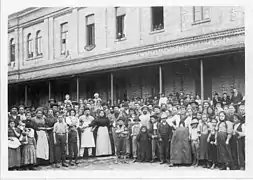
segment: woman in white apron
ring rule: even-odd
[[[113,154],[112,153],[111,145],[108,128],[110,126],[110,122],[108,118],[106,116],[105,112],[102,110],[100,110],[98,114],[98,118],[92,122],[91,126],[93,127],[92,131],[96,129],[97,128],[96,146],[96,156],[109,155]]]

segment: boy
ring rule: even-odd
[[[136,139],[138,134],[139,134],[141,126],[140,119],[137,117],[135,117],[133,121],[134,121],[134,123],[131,129],[132,144],[132,148],[133,158],[134,158],[133,162],[136,162],[137,160],[137,139]]]
[[[172,127],[168,124],[166,120],[167,120],[167,114],[165,113],[164,112],[161,116],[161,123],[159,123],[157,132],[159,141],[160,143],[160,159],[161,163],[159,164],[165,164],[166,162],[169,163],[170,142],[172,137]]]
[[[117,148],[116,154],[117,156],[116,163],[118,163],[118,160],[122,154],[124,160],[123,161],[125,164],[126,162],[126,143],[128,132],[128,130],[124,123],[124,119],[123,118],[119,118],[117,122],[115,133],[116,135],[116,150]]]
[[[156,152],[159,146],[158,141],[158,135],[157,131],[158,127],[158,117],[156,115],[153,115],[149,118],[151,118],[151,124],[150,131],[152,138],[151,142],[152,146],[152,161],[150,162],[155,162],[156,158],[157,160]]]
[[[64,118],[62,113],[58,115],[58,123],[57,121],[54,125],[53,132],[54,143],[56,148],[56,154],[61,154],[62,166],[67,167],[69,166],[66,163],[66,147],[68,140],[67,132],[68,133],[67,125],[64,121],[63,118]],[[57,163],[56,165],[56,168],[58,168],[60,167]],[[59,161],[60,158],[57,158],[57,161]],[[60,162],[56,162],[58,163]]]
[[[197,119],[195,118],[194,118],[191,123],[191,127],[189,133],[189,137],[190,135],[189,139],[191,142],[192,151],[194,159],[193,160],[193,166],[197,167],[199,162],[199,136],[200,136],[198,127],[198,123],[199,123]]]
[[[72,167],[74,164],[72,161],[73,155],[74,154],[75,163],[76,165],[78,164],[77,160],[78,156],[77,153],[78,155],[77,137],[77,130],[75,125],[71,124],[69,127],[68,138],[69,156],[69,160],[70,158],[69,163]]]

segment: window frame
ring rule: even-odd
[[[90,14],[85,17],[86,23],[85,21],[86,35],[86,44],[85,49],[88,51],[93,50],[91,49],[95,48],[96,45],[94,44],[96,43],[95,38],[95,14]],[[89,18],[93,18],[94,19],[92,23],[90,23],[88,22]]]
[[[63,55],[66,55],[68,50],[67,48],[68,36],[68,22],[63,22],[65,23],[61,23],[60,26],[60,47],[61,53],[59,54]],[[66,26],[65,30],[64,31],[64,26]],[[63,40],[65,40],[64,42],[63,44]]]
[[[27,58],[29,59],[33,58],[33,43],[32,34],[30,33],[28,33],[27,38]]]
[[[15,62],[15,47],[14,38],[12,38],[11,37],[9,46],[10,54],[10,62]]]
[[[209,22],[211,21],[210,16],[210,11],[209,9],[209,13],[207,18],[204,17],[205,9],[203,8],[208,8],[210,7],[198,6],[193,6],[193,25],[202,23]],[[199,12],[200,14],[200,18],[201,16],[200,20],[196,20],[196,7],[200,7],[200,12]]]
[[[39,29],[36,33],[36,55],[38,56],[42,56],[43,55],[42,50],[42,39],[41,32]]]
[[[151,31],[153,32],[160,31],[164,30],[164,7],[162,6],[155,6],[151,7]],[[162,22],[161,27],[159,23],[159,25],[155,24],[155,17],[154,19],[155,15],[154,14],[155,8],[162,8]]]
[[[121,40],[121,39],[125,38],[125,22],[126,12],[122,14],[118,15],[118,9],[121,7],[115,7],[115,11],[116,23],[116,34],[115,32],[116,38],[117,40]],[[120,24],[121,21],[121,26]]]

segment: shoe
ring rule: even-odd
[[[245,170],[245,167],[240,167],[240,170]]]
[[[77,161],[75,161],[75,164],[78,165],[80,163]]]
[[[167,162],[163,161],[159,163],[162,165],[163,164],[167,164],[165,163]]]
[[[55,165],[56,168],[60,168],[60,165],[58,164]]]
[[[72,162],[68,163],[72,166],[76,165]]]
[[[133,163],[137,161],[137,158],[134,158],[133,162],[132,160]]]
[[[171,162],[169,165],[169,167],[173,167],[174,166]]]
[[[156,161],[153,159],[149,162],[154,163]]]
[[[215,164],[213,164],[210,169],[214,169],[215,168]]]
[[[65,163],[63,163],[62,166],[65,167],[70,167]]]

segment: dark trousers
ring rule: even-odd
[[[60,159],[61,159],[62,163],[65,163],[66,161],[66,135],[62,135],[56,134],[56,147],[55,145],[56,153],[55,151],[56,155],[61,156],[61,158],[60,158],[57,158],[57,163],[61,162],[60,161]]]
[[[77,162],[78,157],[77,153],[78,155],[78,149],[77,142],[70,142],[68,143],[69,151],[69,158],[70,162],[72,162],[73,156],[74,155],[75,162]]]
[[[126,155],[126,139],[127,141],[126,137],[117,137],[116,140],[116,149],[117,149],[116,154],[117,156],[124,155],[122,156]]]
[[[169,154],[170,150],[170,142],[168,138],[168,136],[162,136],[161,139],[162,137],[162,141],[161,141],[159,146],[160,152],[160,160],[162,161],[166,161],[170,159],[170,152]]]
[[[152,158],[153,160],[157,158],[157,149],[159,149],[159,143],[157,138],[154,139],[153,138],[151,142],[152,146]]]

